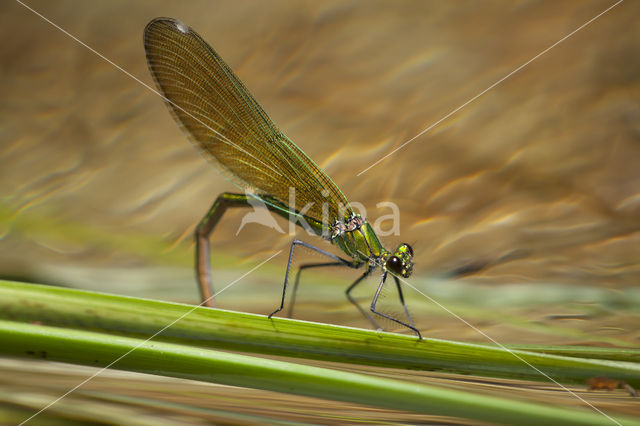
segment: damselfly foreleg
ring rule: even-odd
[[[382,316],[412,330],[419,338],[421,341],[422,337],[418,329],[414,326],[410,316],[411,325],[406,323],[391,316],[380,312],[376,311],[376,305],[386,279],[388,273],[389,272],[385,271],[382,276],[381,281],[372,300],[371,306],[370,307],[371,311],[378,315]],[[404,303],[404,298],[400,292],[402,302],[405,307],[405,311],[408,312]],[[399,288],[399,282],[397,282],[398,290]]]

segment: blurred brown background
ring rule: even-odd
[[[474,304],[504,311],[521,303],[536,302],[534,319],[564,314],[583,319],[597,311],[609,316],[575,326],[637,344],[638,330],[633,325],[640,295],[635,288],[640,278],[640,50],[639,3],[626,1],[361,176],[361,171],[614,3],[610,1],[435,2],[415,1],[390,2],[234,1],[177,3],[88,2],[84,1],[29,1],[30,6],[150,86],[142,43],[142,30],[149,20],[160,15],[179,18],[199,32],[228,62],[283,131],[326,170],[350,200],[364,203],[370,220],[390,212],[375,205],[390,200],[401,208],[401,236],[384,238],[387,247],[409,241],[416,252],[416,276],[411,283],[439,300]],[[156,95],[19,4],[5,1],[0,8],[2,39],[0,93],[0,276],[192,302],[197,300],[192,270],[192,230],[219,192],[235,189],[214,171],[188,143]],[[257,225],[248,225],[236,236],[242,212],[228,216],[214,236],[214,268],[224,266],[217,283],[235,278],[280,248],[287,250],[291,239]],[[275,303],[286,261],[282,253],[265,268],[273,277],[265,307]],[[250,310],[251,300],[239,290],[225,306]],[[413,310],[430,310],[429,302],[414,294]],[[349,282],[341,279],[335,301]]]

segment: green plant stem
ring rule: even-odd
[[[418,341],[415,337],[279,318],[269,320],[265,316],[227,311],[39,285],[0,281],[0,318],[63,327],[97,331],[143,338],[151,336],[170,324],[155,340],[210,348],[372,365],[409,369],[426,370],[543,381],[550,381],[549,377],[561,383],[583,385],[588,377],[603,376],[622,380],[635,387],[640,387],[640,367],[637,363],[559,356],[433,339]]]
[[[1,351],[2,355],[42,358],[50,360],[154,374],[317,397],[422,413],[432,415],[443,415],[510,424],[540,424],[561,422],[566,425],[596,425],[608,421],[604,414],[593,411],[569,409],[500,398],[335,370],[173,344],[85,331],[7,321],[0,321],[0,339],[3,343]],[[625,424],[640,424],[632,419],[617,419]]]

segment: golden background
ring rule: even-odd
[[[198,31],[232,67],[283,131],[326,170],[351,201],[362,202],[371,221],[390,211],[375,204],[390,201],[399,206],[401,235],[381,238],[388,249],[406,241],[414,246],[416,265],[411,283],[438,300],[483,304],[503,312],[530,302],[539,310],[553,303],[551,315],[592,315],[579,310],[585,305],[618,314],[640,300],[636,286],[640,277],[640,136],[638,3],[621,4],[363,174],[359,173],[607,8],[611,2],[453,2],[158,2],[29,2],[33,8],[143,82],[152,86],[142,47],[142,29],[155,16],[177,17]],[[0,274],[6,277],[195,303],[198,299],[191,270],[193,229],[219,192],[236,190],[200,157],[179,130],[157,95],[16,2],[2,5],[1,153],[0,158]],[[249,297],[239,284],[220,306],[264,313],[277,302],[291,237],[251,223],[236,235],[244,210],[227,216],[213,235],[214,279],[221,286],[280,249],[285,250],[265,268],[270,278],[254,276],[261,294]],[[638,330],[616,316],[615,325],[587,323],[578,327],[607,330],[637,345]],[[335,302],[349,309],[341,294],[352,274],[330,287]],[[418,295],[412,307],[418,317],[431,303]],[[329,250],[330,245],[299,232],[298,236]],[[427,321],[437,337],[440,322]]]

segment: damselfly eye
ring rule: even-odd
[[[409,244],[405,243],[401,244],[404,246],[405,246],[408,252],[412,257],[414,254],[412,247]]]
[[[386,264],[386,268],[390,271],[394,273],[399,275],[402,273],[403,265],[401,260],[396,256],[392,256],[387,260]]]

